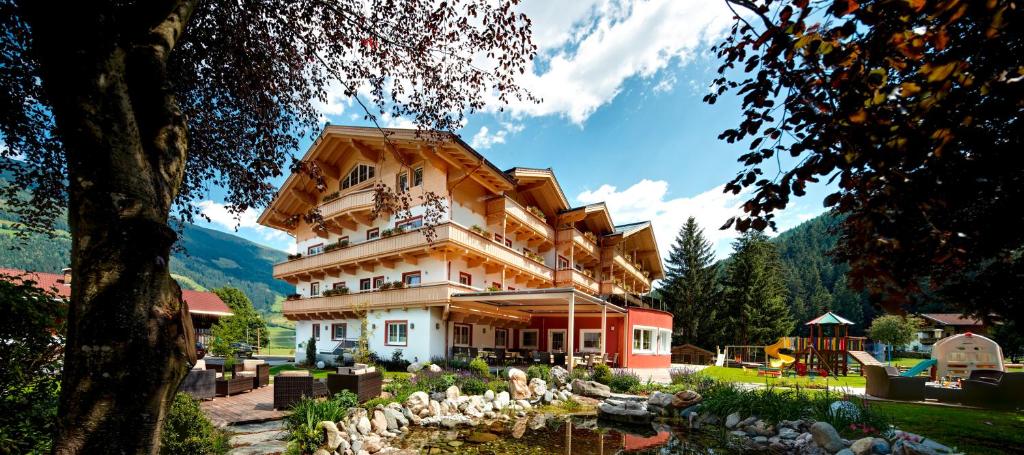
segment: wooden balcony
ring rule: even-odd
[[[596,243],[589,239],[581,232],[573,227],[568,229],[562,229],[557,232],[557,241],[559,245],[567,245],[571,244],[574,248],[574,260],[580,263],[589,265],[597,262],[601,259],[600,251]]]
[[[314,319],[345,319],[358,317],[357,313],[364,310],[392,308],[405,308],[442,305],[447,303],[451,294],[458,292],[467,292],[466,288],[450,283],[436,283],[400,289],[358,292],[349,294],[324,297],[305,298],[297,300],[287,300],[283,302],[283,315],[289,320]]]
[[[311,256],[307,256],[274,265],[273,277],[295,283],[312,279],[321,279],[328,274],[336,276],[341,273],[354,274],[360,269],[372,272],[377,267],[392,268],[397,261],[416,262],[424,255],[440,255],[446,253],[466,257],[468,263],[490,267],[505,266],[513,276],[524,275],[524,281],[550,285],[554,277],[552,269],[529,258],[520,253],[481,236],[455,223],[445,223],[434,227],[436,238],[429,244],[423,233],[417,230],[365,242]]]
[[[530,212],[509,197],[499,197],[487,201],[486,208],[487,219],[489,225],[501,225],[501,220],[505,221],[505,236],[510,237],[514,235],[518,241],[525,242],[531,248],[543,252],[549,250],[554,244],[555,236],[553,228],[544,220]]]
[[[641,271],[632,264],[621,254],[611,249],[607,249],[602,252],[602,263],[606,267],[613,263],[617,272],[623,272],[628,276],[640,282],[646,287],[650,288],[650,279]]]
[[[560,287],[571,286],[582,291],[594,294],[600,293],[600,285],[596,280],[574,269],[563,269],[555,272],[555,281],[556,287]]]
[[[372,212],[374,205],[374,195],[373,190],[369,189],[346,194],[339,198],[326,202],[319,206],[319,210],[329,231],[341,235],[341,228],[352,230],[357,230],[357,223],[369,226],[373,224]]]

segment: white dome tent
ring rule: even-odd
[[[934,344],[932,351],[932,358],[936,360],[936,378],[951,377],[968,378],[973,370],[991,370],[1004,371],[1003,356],[1000,346],[994,341],[986,337],[968,332],[941,339]]]

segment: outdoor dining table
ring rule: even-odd
[[[508,351],[506,354],[512,363],[518,363],[518,361],[522,359],[521,354],[520,352],[516,351]]]

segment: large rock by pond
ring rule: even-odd
[[[814,423],[809,430],[815,443],[831,453],[838,452],[846,447],[845,443],[835,428],[827,422],[820,421]]]
[[[569,383],[570,374],[565,368],[556,365],[550,369],[550,377],[552,385],[556,388],[560,388],[563,387]]]
[[[607,398],[611,396],[611,390],[607,385],[601,384],[595,381],[586,381],[577,379],[572,382],[572,390],[575,394],[587,397],[603,399]]]
[[[509,384],[509,389],[512,399],[516,400],[527,399],[531,398],[531,392],[527,382],[527,376],[525,372],[516,368],[511,368],[508,370]]]
[[[648,411],[647,402],[642,401],[622,400],[607,399],[598,405],[599,415],[600,418],[628,424],[642,425],[646,425],[651,423],[654,417],[652,413]]]

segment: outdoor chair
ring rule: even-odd
[[[350,374],[328,373],[326,383],[329,394],[332,396],[344,390],[348,390],[356,394],[360,403],[379,397],[382,389],[383,377],[382,373],[377,371],[373,371],[361,374]]]
[[[212,369],[207,369],[204,360],[199,360],[188,373],[179,387],[179,391],[200,400],[213,399],[216,392],[216,378],[221,375]]]
[[[478,357],[479,353],[479,349],[474,347],[470,347],[469,349],[468,347],[468,360],[471,360]]]
[[[240,364],[234,365],[234,375],[238,377],[249,377],[254,378],[254,387],[258,388],[269,385],[269,365],[263,359],[246,359]]]
[[[865,372],[867,378],[866,393],[875,397],[900,400],[920,401],[924,399],[926,377],[907,377],[891,374],[893,367],[885,367],[878,365],[865,365]]]
[[[506,352],[504,348],[498,348],[494,350],[492,360],[492,364],[497,365],[501,365],[505,363],[506,359]]]
[[[962,392],[959,401],[965,404],[976,406],[992,408],[1015,408],[1024,404],[1024,373],[1003,373],[998,375],[986,374],[980,374],[976,376],[972,373],[971,378],[962,381]],[[999,377],[993,380],[995,376]]]
[[[291,371],[284,371],[274,377],[274,398],[273,405],[275,409],[288,409],[295,403],[301,400],[303,396],[311,398],[328,397],[329,391],[325,383],[316,380],[305,370],[293,370]]]
[[[555,353],[553,356],[553,362],[551,362],[555,365],[560,365],[564,366],[565,364],[566,358],[566,354],[564,353]]]
[[[532,353],[532,360],[534,364],[546,363],[546,359],[548,356],[546,352],[534,351]]]
[[[610,360],[606,354],[605,360],[605,363],[610,366],[618,366],[618,361],[619,353],[617,352],[613,354],[612,355]]]

